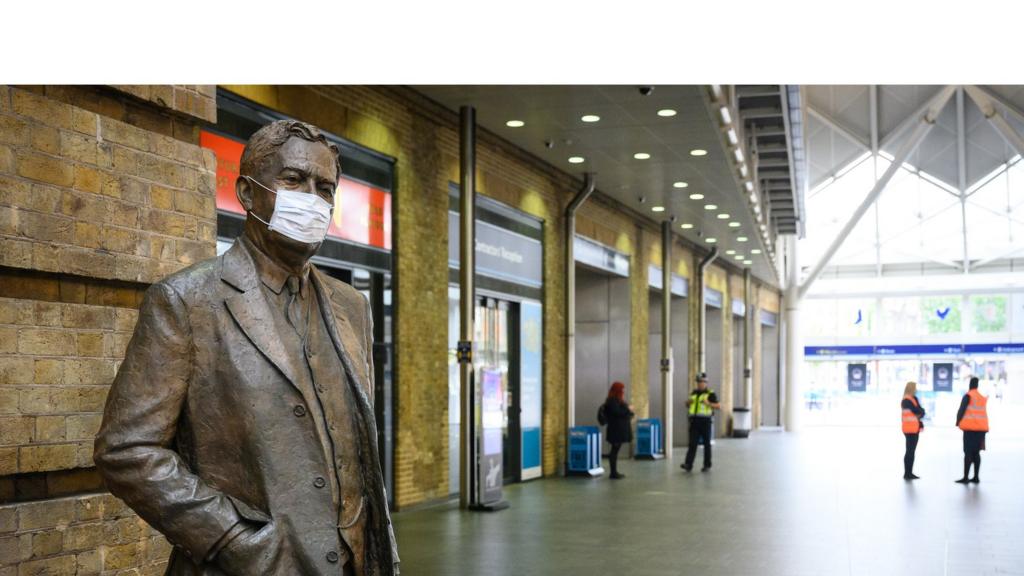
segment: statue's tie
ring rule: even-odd
[[[300,336],[303,336],[301,313],[300,290],[300,284],[299,279],[295,276],[289,276],[286,283],[288,287],[289,293],[287,308],[287,318],[289,322]]]

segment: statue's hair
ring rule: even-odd
[[[331,152],[335,160],[337,175],[341,176],[341,166],[340,155],[338,147],[327,139],[325,135],[316,127],[310,124],[295,120],[278,120],[264,126],[252,135],[243,152],[240,163],[240,174],[254,177],[270,157],[292,137],[298,137],[311,142],[319,142],[326,146]]]

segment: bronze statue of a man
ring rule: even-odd
[[[153,285],[146,293],[135,331],[109,395],[95,446],[95,462],[111,490],[173,544],[167,575],[397,575],[398,559],[378,455],[373,407],[372,322],[368,300],[350,286],[321,274],[308,262],[327,235],[340,168],[338,151],[315,126],[283,120],[267,125],[253,135],[243,153],[236,193],[247,214],[244,233],[224,255],[189,267]]]

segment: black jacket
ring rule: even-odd
[[[607,420],[607,440],[610,444],[632,442],[632,429],[630,421],[634,415],[627,405],[612,398],[608,398],[605,404],[605,413]]]

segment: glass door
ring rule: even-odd
[[[488,419],[488,406],[500,403],[492,413],[497,415],[500,409],[500,421],[483,422],[483,454],[493,453],[496,446],[488,446],[489,442],[499,442],[496,429],[500,427],[500,438],[502,457],[502,477],[505,482],[519,481],[520,465],[520,441],[519,406],[517,388],[518,367],[514,357],[516,348],[512,345],[516,336],[515,306],[509,302],[493,298],[477,298],[475,324],[475,334],[476,348],[474,356],[474,365],[478,392],[481,396],[481,419]],[[495,430],[489,436],[488,428]]]

